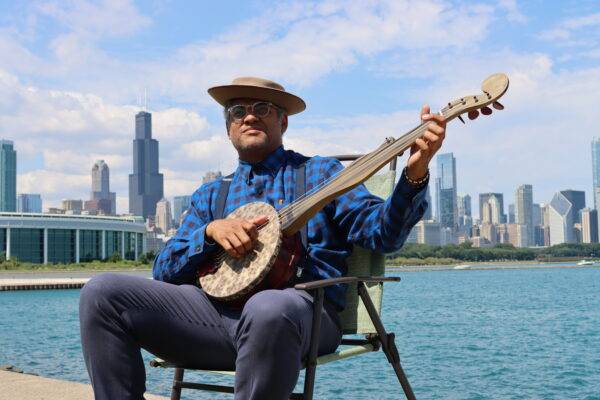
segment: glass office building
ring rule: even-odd
[[[17,185],[16,180],[17,172],[17,155],[12,141],[8,140],[0,140],[0,211],[12,212],[16,211],[16,189]]]
[[[2,212],[0,216],[0,252],[3,252],[5,259],[15,259],[24,262],[51,264],[60,263],[75,263],[106,259],[115,253],[123,259],[136,260],[146,251],[145,236],[145,226],[143,220],[138,217],[114,217],[25,213],[8,213]]]
[[[592,161],[592,170],[593,184],[594,206],[598,204],[597,194],[595,189],[600,187],[600,138],[594,138],[591,143]]]
[[[457,229],[458,223],[457,193],[456,172],[456,160],[452,153],[441,154],[436,157],[437,167],[436,187],[437,207],[437,218],[440,223],[441,228],[450,228],[454,233]]]

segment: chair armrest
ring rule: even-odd
[[[338,278],[332,278],[296,284],[294,288],[298,290],[312,290],[326,287],[338,284],[343,284],[363,282],[398,282],[402,279],[399,277],[340,277]]]

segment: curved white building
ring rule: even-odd
[[[7,259],[16,259],[23,262],[40,263],[77,263],[107,258],[116,252],[124,259],[137,260],[140,255],[146,252],[145,235],[146,231],[144,221],[139,217],[120,217],[50,214],[0,212],[0,251],[4,252]]]

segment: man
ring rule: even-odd
[[[92,279],[82,290],[80,304],[81,331],[84,356],[97,399],[141,399],[145,390],[145,375],[140,347],[180,365],[216,369],[236,369],[235,399],[287,399],[297,381],[303,358],[307,355],[312,321],[312,296],[292,288],[294,282],[337,277],[345,273],[344,259],[351,253],[353,243],[379,251],[392,251],[400,248],[414,224],[421,218],[427,206],[424,197],[429,175],[427,166],[435,152],[439,150],[445,135],[445,120],[424,106],[420,117],[429,123],[428,131],[411,147],[411,155],[392,196],[386,202],[372,195],[361,185],[327,205],[308,222],[306,256],[287,288],[264,290],[254,294],[241,308],[209,298],[197,284],[198,267],[221,247],[234,257],[240,257],[253,248],[257,238],[257,226],[265,222],[265,217],[260,216],[252,220],[216,218],[217,198],[223,179],[204,185],[193,194],[191,206],[179,230],[154,261],[154,281],[107,274]],[[261,200],[279,209],[294,200],[295,174],[299,165],[305,164],[306,191],[311,189],[342,169],[340,162],[330,158],[316,157],[308,158],[282,147],[282,137],[288,126],[288,116],[305,110],[305,102],[274,82],[257,78],[237,78],[232,84],[210,88],[208,93],[224,108],[228,135],[239,156],[239,165],[232,178],[224,208],[223,217],[244,203]],[[337,312],[344,308],[345,285],[327,289],[320,334],[319,354],[333,352],[339,344],[341,336]]]

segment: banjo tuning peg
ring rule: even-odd
[[[492,109],[486,106],[485,106],[481,108],[481,112],[482,114],[487,116],[488,115],[492,114]]]
[[[504,108],[504,106],[500,103],[497,101],[496,101],[492,103],[493,107],[498,110],[503,110]]]
[[[480,113],[476,110],[472,110],[468,112],[468,118],[471,120],[473,120],[477,118],[479,114]]]
[[[464,125],[465,123],[465,122],[461,115],[459,115],[458,118]]]

